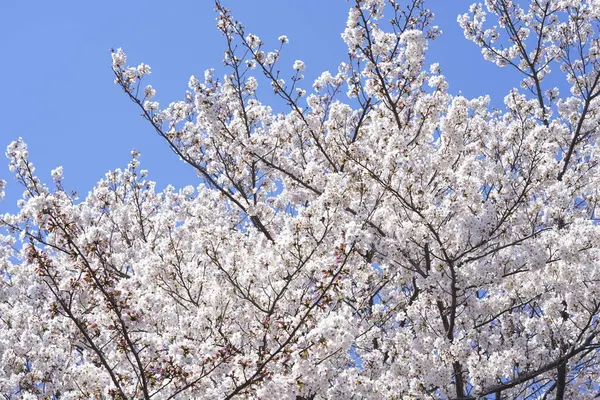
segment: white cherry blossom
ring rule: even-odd
[[[427,42],[440,34],[424,1],[355,0],[343,32],[349,56],[335,71],[321,73],[309,91],[298,86],[305,63],[296,60],[291,71],[278,65],[286,36],[279,37],[274,50],[234,19],[231,12],[217,1],[217,26],[225,39],[224,77],[209,69],[203,79],[192,76],[181,99],[162,106],[153,100],[155,89],[146,84],[150,66],[129,67],[123,49],[111,52],[115,82],[162,139],[201,179],[183,188],[157,191],[135,150],[126,168],[112,170],[81,201],[64,191],[61,167],[52,172],[55,187],[49,188],[37,177],[25,143],[20,139],[8,145],[9,168],[24,191],[17,213],[0,215],[0,370],[0,391],[6,398],[97,399],[495,399],[587,399],[599,396],[600,230],[596,208],[599,198],[600,61],[596,0],[489,1],[471,6],[458,20],[467,38],[481,48],[484,59],[521,72],[523,79],[503,99],[450,95],[443,68],[455,59],[426,65]],[[257,87],[264,82],[289,108],[279,113],[256,98]],[[0,200],[7,183],[0,180]]]

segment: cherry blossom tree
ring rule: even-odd
[[[63,188],[62,168],[52,171],[53,187],[42,184],[29,160],[26,144],[21,139],[7,146],[10,169],[25,189],[18,214],[0,216],[6,234],[0,237],[0,390],[6,398],[225,399],[585,399],[599,397],[600,232],[595,205],[599,199],[598,128],[600,121],[600,3],[594,0],[486,0],[458,18],[466,37],[480,47],[486,60],[522,73],[521,86],[507,93],[502,110],[491,108],[489,96],[472,99],[451,95],[439,65],[425,65],[427,42],[440,34],[424,1],[355,0],[343,36],[350,56],[335,73],[324,72],[312,85],[305,84],[302,60],[288,66],[278,63],[288,41],[284,35],[268,44],[242,26],[220,2],[216,2],[217,26],[225,40],[226,76],[218,77],[209,69],[202,79],[192,76],[183,99],[162,107],[153,99],[156,89],[146,84],[150,66],[129,67],[122,49],[111,53],[115,81],[173,152],[198,173],[197,185],[157,192],[134,152],[126,169],[109,172],[81,202]],[[256,98],[258,83],[269,86],[288,111],[279,114]]]

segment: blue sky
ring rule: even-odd
[[[0,137],[1,153],[12,140],[23,137],[28,144],[31,157],[41,178],[49,183],[51,169],[63,164],[66,188],[78,191],[82,198],[107,171],[126,165],[133,147],[142,153],[141,163],[160,189],[171,183],[176,187],[200,183],[193,171],[174,156],[165,144],[139,116],[139,112],[112,81],[109,48],[123,47],[131,64],[146,63],[152,67],[151,83],[157,90],[161,105],[183,97],[190,74],[201,75],[205,69],[213,67],[221,71],[224,41],[215,27],[215,15],[212,0],[143,1],[55,1],[4,0],[0,2],[0,43],[3,55],[0,65],[0,108],[4,113]],[[285,33],[291,42],[286,47],[283,61],[291,65],[296,58],[307,64],[305,87],[324,70],[336,71],[338,63],[346,60],[346,48],[341,38],[350,4],[343,0],[252,0],[222,0],[250,32],[258,34],[269,48],[278,46],[277,37]],[[429,5],[436,15],[436,23],[444,32],[442,37],[431,43],[428,58],[430,62],[439,62],[454,94],[460,90],[468,98],[490,93],[494,104],[500,104],[510,87],[518,86],[518,76],[509,69],[500,69],[482,60],[478,47],[464,39],[456,20],[457,14],[466,12],[472,0],[430,0]],[[6,198],[0,205],[0,212],[15,211],[15,203],[22,192],[8,170],[6,161],[0,161],[0,177],[8,181]]]

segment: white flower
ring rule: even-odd
[[[289,43],[288,37],[286,35],[283,35],[279,36],[278,40],[282,42],[283,43]]]
[[[144,110],[149,111],[155,111],[159,109],[159,103],[155,101],[145,101],[143,104]]]
[[[327,86],[329,84],[333,82],[334,78],[330,72],[328,71],[324,71],[314,82],[312,87],[316,90],[320,90]]]
[[[293,69],[297,71],[304,71],[305,69],[305,64],[304,62],[300,60],[296,60],[293,65]]]
[[[63,177],[63,168],[64,167],[60,166],[51,171],[51,175],[54,182],[57,183],[61,181],[62,181]]]
[[[205,84],[206,83],[211,83],[213,79],[214,68],[213,70],[212,68],[210,69],[205,70],[204,75]]]
[[[141,75],[147,75],[151,73],[151,68],[149,65],[142,63],[138,65],[137,70],[138,74]]]
[[[262,43],[258,36],[253,34],[249,34],[248,36],[247,34],[246,40],[248,47],[252,48],[256,48],[260,46]]]
[[[276,62],[279,57],[279,53],[278,51],[274,51],[272,52],[268,52],[265,60],[265,64],[270,65],[272,65]]]
[[[155,89],[150,85],[147,85],[144,89],[144,96],[146,99],[150,99],[154,97],[156,93]]]
[[[120,48],[118,48],[117,51],[112,53],[112,62],[113,68],[117,69],[125,66],[127,57],[123,50]]]
[[[256,90],[258,86],[258,82],[256,78],[254,77],[249,77],[246,82],[245,85],[246,89],[251,92],[257,91]]]

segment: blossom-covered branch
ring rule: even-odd
[[[216,1],[217,28],[224,37],[224,76],[208,69],[202,78],[192,76],[182,99],[161,108],[146,63],[131,67],[122,48],[111,52],[115,81],[172,151],[198,173],[193,186],[156,192],[135,150],[126,169],[109,172],[82,201],[65,190],[62,167],[52,171],[52,189],[37,176],[24,142],[18,139],[6,149],[12,173],[25,190],[17,213],[0,216],[0,225],[8,231],[0,239],[0,389],[6,397],[153,399],[480,399],[587,399],[599,395],[600,230],[596,208],[600,183],[597,146],[600,118],[599,9],[597,2],[552,0],[524,2],[490,0],[473,6],[457,19],[467,38],[479,46],[485,59],[519,70],[524,80],[506,95],[502,109],[492,108],[489,96],[472,99],[450,94],[441,67],[452,60],[426,65],[427,43],[440,35],[426,1],[356,0],[351,4],[343,36],[349,55],[334,72],[324,71],[310,86],[303,75],[310,66],[301,60],[283,66],[281,54],[290,47],[287,35],[263,40],[243,26],[221,2]],[[285,112],[276,112],[257,97],[258,85],[265,85]],[[0,200],[6,184],[0,180]]]

